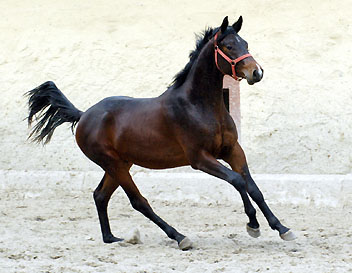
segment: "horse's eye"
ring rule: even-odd
[[[228,50],[231,50],[232,48],[232,46],[226,46]]]

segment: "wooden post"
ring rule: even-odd
[[[240,94],[239,81],[234,80],[233,78],[229,76],[225,76],[224,79],[223,84],[223,88],[229,90],[229,106],[230,114],[232,117],[236,125],[238,134],[238,139],[240,143],[241,140],[241,122],[240,101]]]

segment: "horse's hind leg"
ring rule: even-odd
[[[119,170],[117,174],[118,179],[122,188],[123,188],[127,195],[131,203],[132,207],[141,213],[152,221],[162,229],[166,233],[169,238],[176,240],[178,244],[180,249],[185,250],[192,248],[192,244],[190,240],[168,224],[163,220],[156,214],[154,212],[150,206],[148,202],[141,194],[132,179],[127,169],[123,171]]]
[[[284,226],[273,213],[268,206],[265,201],[263,195],[252,178],[249,171],[246,160],[245,155],[240,145],[236,143],[230,155],[226,158],[223,159],[228,162],[233,170],[241,174],[246,183],[248,193],[258,206],[266,218],[271,228],[278,231],[282,239],[287,241],[292,240],[296,238],[294,234],[290,230],[290,229]],[[250,229],[247,228],[247,229],[250,234]]]
[[[114,237],[111,231],[108,218],[107,209],[108,203],[112,194],[116,189],[119,185],[118,181],[109,176],[106,172],[97,188],[95,190],[93,195],[96,206],[98,213],[102,234],[104,243],[108,243],[117,242],[123,240],[120,238]]]

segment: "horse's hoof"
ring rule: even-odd
[[[124,240],[125,239],[115,237],[112,235],[110,236],[106,236],[108,237],[103,238],[104,243],[109,243],[120,242]]]
[[[260,228],[251,228],[247,223],[246,228],[247,232],[250,236],[254,238],[258,238],[261,234],[260,232]]]
[[[191,249],[192,247],[192,243],[188,237],[185,237],[178,245],[180,249],[184,251],[187,250]]]
[[[285,240],[286,241],[291,241],[296,239],[297,238],[294,233],[290,230],[288,230],[288,231],[282,234],[280,234],[281,239]]]

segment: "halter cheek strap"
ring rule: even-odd
[[[220,71],[224,74],[225,74],[220,68],[218,64],[218,54],[220,54],[231,66],[232,71],[232,75],[231,75],[235,80],[239,80],[239,79],[236,74],[236,64],[242,60],[246,58],[251,57],[252,55],[248,53],[241,56],[235,59],[233,59],[229,58],[222,50],[221,51],[217,44],[217,39],[219,32],[217,32],[214,38],[215,60],[216,65],[219,70]]]

